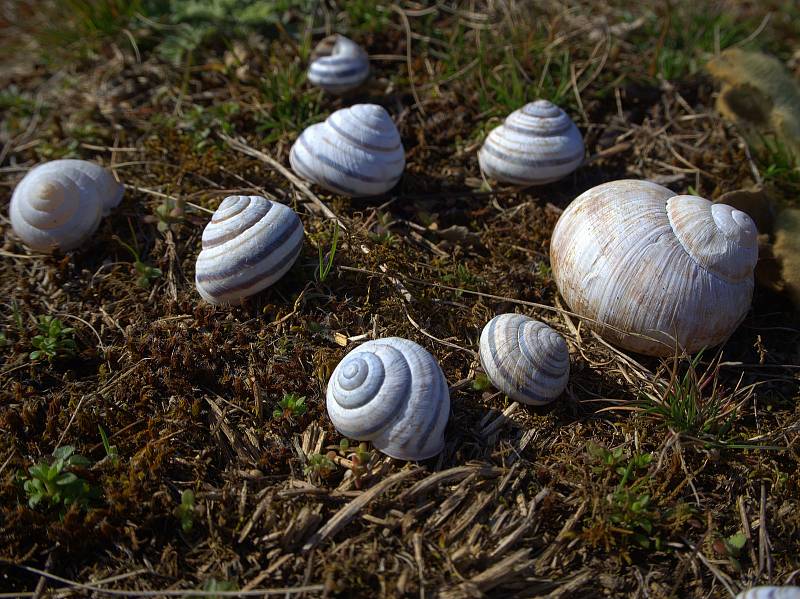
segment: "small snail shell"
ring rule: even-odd
[[[796,586],[758,586],[742,592],[737,595],[735,599],[800,599],[800,587]]]
[[[312,125],[303,132],[291,148],[290,161],[293,170],[301,177],[336,193],[353,197],[377,195],[386,192],[396,184],[401,176],[405,165],[405,156],[399,133],[390,116],[383,107],[372,104],[359,104],[336,111],[323,122]]]
[[[569,352],[565,341],[561,335],[544,323],[520,314],[501,314],[490,320],[481,333],[479,354],[482,366],[493,385],[513,399],[530,405],[543,405],[552,401],[562,393],[569,379]]]
[[[438,454],[444,448],[444,432],[449,416],[450,401],[448,387],[444,376],[434,357],[418,344],[402,338],[390,337],[367,342],[348,353],[333,371],[327,390],[327,411],[336,429],[342,434],[353,439],[372,442],[377,449],[392,457],[405,460],[423,460]]]
[[[540,185],[558,180],[572,172],[582,163],[584,156],[584,144],[581,134],[569,116],[557,106],[546,100],[537,100],[513,112],[504,122],[489,133],[478,155],[481,170],[488,177],[498,181],[522,185]]]
[[[734,331],[749,309],[754,283],[753,271],[757,260],[757,231],[754,223],[746,214],[724,204],[714,204],[700,197],[675,194],[666,188],[647,181],[623,180],[603,184],[587,191],[574,200],[561,215],[552,235],[550,252],[553,275],[559,291],[574,312],[599,322],[585,322],[609,340],[629,350],[657,356],[673,355],[676,343],[688,352],[720,344]]]
[[[308,78],[311,83],[333,94],[342,94],[359,86],[367,77],[369,73],[369,60],[365,51],[357,44],[345,36],[336,34],[323,39],[315,49],[316,58],[311,62],[308,73]]]
[[[243,299],[272,285],[288,271],[299,255],[302,248],[304,232],[300,219],[291,208],[259,196],[231,196],[224,199],[203,232],[202,237],[202,250],[197,258],[195,279],[198,292],[208,302],[214,304],[240,304]]]
[[[11,198],[10,216],[13,229],[26,245],[35,250],[48,252],[54,249],[69,250],[78,247],[94,233],[103,217],[119,204],[123,196],[124,186],[117,181],[112,173],[99,165],[83,160],[64,159],[48,162],[31,169],[17,186]]]

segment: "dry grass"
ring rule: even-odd
[[[108,164],[127,185],[125,201],[84,248],[68,255],[33,256],[16,240],[2,215],[0,415],[0,588],[16,596],[210,596],[243,595],[432,597],[722,597],[757,582],[782,582],[797,576],[800,532],[798,369],[800,328],[785,299],[757,289],[751,313],[717,357],[663,363],[621,353],[597,338],[560,306],[548,263],[548,239],[562,207],[582,191],[605,180],[639,176],[711,198],[752,183],[755,168],[739,136],[713,112],[713,87],[696,65],[719,47],[756,34],[754,42],[788,59],[800,36],[790,5],[767,15],[767,6],[722,5],[716,22],[691,3],[620,8],[617,4],[489,2],[429,7],[352,4],[346,10],[318,9],[313,25],[332,24],[366,45],[373,56],[373,82],[355,100],[380,102],[394,115],[403,138],[409,164],[400,186],[385,197],[354,201],[303,188],[280,169],[300,128],[344,104],[308,87],[301,78],[311,38],[306,13],[290,9],[278,25],[227,44],[213,37],[175,65],[156,50],[164,32],[140,18],[83,46],[69,45],[70,60],[43,57],[33,12],[15,24],[7,7],[5,41],[25,41],[26,51],[4,52],[0,180],[6,199],[25,170],[43,160],[72,155]],[[404,464],[371,452],[344,450],[324,411],[324,387],[336,362],[360,341],[386,335],[408,336],[435,353],[451,385],[452,413],[443,454],[422,464]],[[302,217],[308,239],[298,263],[279,284],[236,309],[217,309],[199,301],[192,274],[208,212],[230,193],[264,193],[293,206]],[[485,188],[475,158],[484,131],[517,105],[540,94],[560,101],[575,117],[587,140],[590,162],[567,180],[535,189]],[[496,313],[516,310],[537,316],[563,333],[571,347],[573,376],[566,393],[553,407],[528,409],[481,385],[475,350],[481,327]],[[70,444],[95,464],[75,470],[99,492],[88,510],[30,509],[17,473]],[[54,315],[75,329],[78,355],[39,363],[28,359],[38,315]],[[275,419],[272,412],[287,392],[306,397],[307,413]],[[163,274],[140,287],[131,256],[115,235]],[[333,218],[343,224],[329,277],[316,277],[320,255],[330,251]],[[693,420],[662,407],[692,405],[707,410]],[[97,425],[106,431],[119,459],[108,459]],[[180,209],[160,232],[154,215]],[[180,508],[185,490],[194,491],[194,507]],[[729,541],[738,532],[747,540],[740,548]]]

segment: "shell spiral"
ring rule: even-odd
[[[714,204],[702,198],[675,194],[665,187],[646,181],[622,180],[603,184],[587,191],[574,200],[561,215],[552,235],[550,252],[553,275],[560,293],[574,312],[597,321],[585,323],[612,342],[628,350],[656,356],[673,355],[676,345],[689,352],[720,344],[734,331],[749,309],[754,283],[753,271],[757,260],[757,231],[754,223],[746,214],[723,204]]]
[[[405,167],[405,156],[399,133],[390,116],[383,107],[372,104],[359,104],[336,111],[323,122],[312,125],[303,132],[292,147],[290,154],[291,167],[299,176],[333,192],[352,197],[359,197],[377,195],[390,190],[399,180]]]
[[[800,586],[758,586],[742,592],[737,595],[735,599],[800,599]]]
[[[125,188],[116,180],[111,172],[96,164],[81,160],[64,159],[45,163],[34,168],[20,181],[12,195],[10,207],[10,217],[13,229],[26,245],[35,250],[48,252],[55,249],[68,250],[78,247],[96,231],[101,219],[120,203]]]
[[[347,354],[334,370],[327,388],[327,411],[336,429],[342,434],[353,439],[372,442],[377,449],[392,457],[405,460],[424,460],[441,452],[444,446],[444,432],[449,416],[450,403],[448,387],[444,375],[434,357],[418,344],[402,338],[390,337],[367,342]]]
[[[544,323],[520,314],[501,314],[490,320],[481,333],[479,354],[481,363],[493,385],[514,400],[531,405],[544,405],[556,399],[566,387],[569,377],[569,354],[566,342],[562,336]]]
[[[537,100],[513,112],[503,123],[490,132],[478,154],[480,168],[485,175],[498,181],[521,185],[540,185],[561,179],[579,167],[584,158],[584,145],[582,137],[575,124],[563,110],[546,100]]]
[[[333,94],[343,94],[359,86],[369,76],[369,60],[365,51],[357,44],[345,36],[336,34],[322,40],[315,50],[318,57],[311,62],[308,73],[308,78],[311,83]]]
[[[208,302],[214,304],[236,304],[273,284],[289,270],[299,255],[302,248],[304,232],[300,219],[291,208],[259,196],[228,196],[223,201],[202,233],[202,250],[197,258],[195,279],[198,292]]]

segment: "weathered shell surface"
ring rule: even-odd
[[[800,587],[796,586],[759,586],[740,593],[736,596],[736,599],[800,599]]]
[[[493,318],[483,329],[480,339],[480,361],[488,377],[497,388],[513,399],[530,405],[543,405],[556,399],[564,390],[569,378],[569,352],[565,341],[561,335],[544,323],[520,314],[502,314]]]
[[[107,169],[91,162],[80,160],[65,159],[47,162],[32,169],[18,184],[11,198],[10,217],[13,229],[26,245],[35,250],[48,252],[55,249],[68,250],[78,247],[94,233],[103,217],[119,204],[123,196],[124,188]]]
[[[334,192],[353,197],[377,195],[390,190],[401,177],[405,164],[405,156],[399,133],[390,116],[383,107],[371,104],[358,104],[351,107],[338,110],[322,123],[313,124],[303,132],[292,147],[290,154],[290,162],[293,170],[301,177]]]
[[[585,322],[603,336],[626,349],[647,354],[664,356],[673,354],[677,345],[689,352],[720,344],[734,331],[749,309],[754,283],[753,271],[757,260],[757,231],[754,223],[746,214],[724,204],[714,204],[697,196],[676,195],[667,188],[646,181],[622,180],[600,185],[587,191],[574,200],[562,214],[553,232],[550,249],[552,271],[559,291],[574,312],[599,322]]]
[[[569,116],[557,106],[546,100],[537,100],[513,112],[504,122],[489,133],[478,155],[481,169],[486,176],[499,181],[522,185],[540,185],[561,179],[579,167],[584,157],[584,144],[581,134]]]
[[[308,78],[311,83],[333,94],[342,94],[359,86],[369,76],[369,60],[365,51],[357,44],[345,36],[336,34],[322,40],[315,50],[317,58],[313,60],[309,68]]]
[[[213,304],[235,304],[273,284],[289,270],[299,255],[302,248],[304,232],[300,219],[291,208],[259,196],[232,196],[225,198],[213,215],[202,236],[202,250],[197,258],[195,279],[198,291],[205,300]]]
[[[402,338],[391,337],[367,342],[347,354],[334,370],[327,387],[327,411],[336,429],[345,436],[358,440],[371,441],[376,448],[391,457],[407,460],[423,460],[438,454],[444,448],[444,432],[449,416],[450,403],[448,386],[440,367],[433,356],[418,344]]]

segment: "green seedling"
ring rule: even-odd
[[[335,457],[335,452],[329,452],[328,454],[312,453],[308,455],[306,464],[304,467],[304,472],[307,477],[316,479],[325,478],[336,468],[336,463],[330,458]]]
[[[137,276],[136,282],[138,286],[145,288],[149,288],[154,280],[162,276],[162,271],[158,268],[149,265],[143,262],[140,257],[138,251],[115,235],[115,239],[130,252],[134,259],[134,265]]]
[[[316,276],[319,282],[324,282],[327,278],[332,268],[337,247],[338,242],[339,228],[338,223],[334,223],[334,227],[331,242],[331,248],[324,257],[323,252],[321,247],[318,247],[319,261]]]
[[[486,390],[491,387],[491,382],[486,374],[477,374],[474,379],[472,384],[473,390],[481,392]]]
[[[83,508],[88,505],[92,490],[88,482],[68,470],[71,466],[86,466],[91,463],[87,458],[74,453],[75,449],[71,446],[64,446],[56,449],[53,453],[54,462],[48,463],[44,461],[28,468],[30,478],[23,478],[23,487],[28,497],[28,504],[32,509],[43,502],[53,506],[67,508],[73,504]]]
[[[172,229],[173,226],[179,224],[184,221],[185,207],[185,200],[181,199],[165,198],[163,202],[156,207],[153,215],[145,217],[144,221],[152,223],[155,222],[159,232],[163,233]]]
[[[298,417],[306,413],[307,407],[305,400],[306,398],[293,393],[286,393],[279,403],[279,407],[273,411],[273,417],[276,419],[281,419],[285,418]]]
[[[343,438],[340,442],[339,450],[342,455],[346,457],[352,462],[351,471],[353,474],[356,488],[360,489],[363,475],[367,472],[367,467],[373,454],[368,449],[368,444],[362,441],[355,450],[351,452],[349,441]]]
[[[30,353],[29,358],[34,361],[45,358],[50,362],[59,357],[65,357],[74,356],[76,351],[76,344],[73,338],[74,329],[66,326],[58,319],[51,316],[39,316],[37,326],[40,333],[30,340],[35,350]]]
[[[195,508],[195,496],[192,490],[188,489],[181,492],[181,503],[174,509],[173,514],[180,520],[182,529],[185,534],[192,530],[194,524]]]
[[[106,453],[106,457],[115,467],[119,465],[119,459],[118,450],[116,445],[112,446],[110,444],[106,433],[102,426],[98,425],[99,430],[102,440],[103,445]]]

